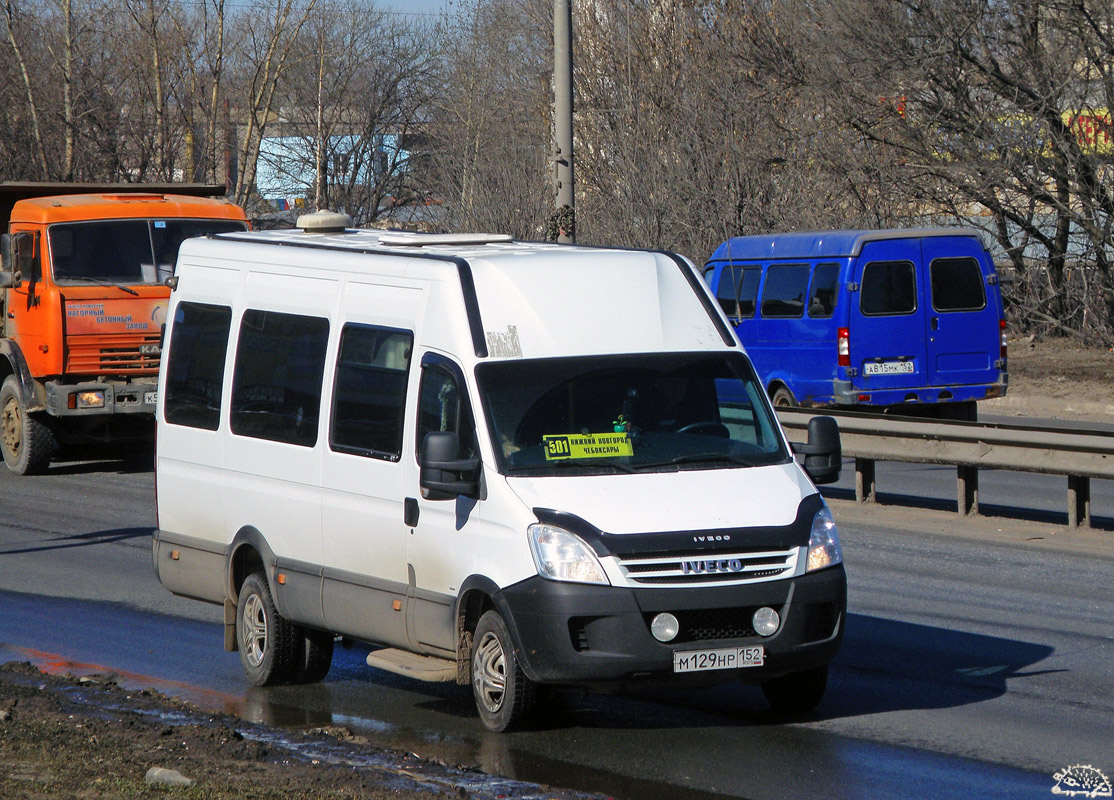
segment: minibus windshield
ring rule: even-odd
[[[502,473],[517,476],[553,476],[737,468],[786,463],[790,458],[768,403],[748,361],[741,353],[692,353],[646,354],[491,362],[476,367],[478,384]]]

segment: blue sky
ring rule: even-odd
[[[450,4],[450,0],[376,0],[379,7],[384,10],[408,13],[415,13],[436,14]],[[456,3],[451,4],[455,7]]]

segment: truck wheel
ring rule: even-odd
[[[14,375],[8,375],[0,388],[0,446],[5,464],[13,472],[20,475],[42,474],[49,465],[54,444],[53,434],[35,415],[27,411],[21,397],[18,383]]]
[[[305,629],[303,633],[304,643],[304,657],[301,665],[293,678],[293,682],[305,684],[319,682],[325,678],[331,666],[334,646],[334,636],[330,632],[311,629]]]
[[[474,699],[481,721],[490,731],[501,732],[518,726],[528,714],[535,698],[535,686],[523,672],[519,664],[506,623],[496,610],[488,610],[480,619],[475,631],[471,668]]]
[[[812,710],[820,703],[826,690],[828,665],[788,674],[761,684],[761,688],[769,704],[776,713],[790,715],[801,714]]]
[[[288,682],[303,669],[303,651],[301,647],[301,633],[296,627],[277,613],[268,584],[262,573],[256,572],[248,576],[240,589],[236,619],[236,634],[242,664],[249,681],[256,686],[270,685]]]
[[[791,391],[786,386],[778,386],[771,396],[771,401],[775,407],[782,407],[797,406],[798,404]]]

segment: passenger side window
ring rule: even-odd
[[[322,381],[329,324],[327,319],[271,311],[249,310],[244,313],[240,327],[233,379],[230,418],[232,432],[239,435],[311,447],[317,440]]]
[[[868,262],[863,270],[860,305],[863,315],[896,315],[912,313],[916,308],[916,287],[913,262],[905,261]]]
[[[401,457],[406,390],[413,340],[412,332],[350,324],[343,328],[337,362],[330,430],[330,445],[335,451],[395,461]]]
[[[809,302],[808,316],[812,318],[829,318],[833,315],[837,296],[837,284],[839,272],[839,265],[834,263],[818,264],[813,273],[812,285]]]
[[[761,314],[764,318],[792,318],[801,317],[804,312],[806,294],[808,290],[809,266],[805,264],[772,265],[768,268],[762,296]]]
[[[420,453],[421,444],[427,433],[438,431],[454,432],[458,434],[460,445],[460,459],[468,459],[478,455],[475,447],[473,418],[463,384],[463,379],[455,365],[437,357],[428,357],[423,360],[419,399],[416,453]]]
[[[987,303],[982,272],[978,262],[973,258],[942,258],[933,260],[930,265],[931,285],[933,307],[938,311],[971,311],[983,309]]]
[[[717,288],[717,299],[726,314],[732,318],[752,318],[755,312],[757,292],[759,283],[760,271],[756,268],[745,268],[737,266],[725,266],[722,271],[719,284]]]
[[[166,361],[167,378],[165,382],[164,417],[167,423],[215,431],[218,427],[222,401],[222,390],[231,317],[231,308],[223,306],[183,302],[176,307],[169,350]]]

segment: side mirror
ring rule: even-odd
[[[3,234],[0,238],[0,289],[15,288],[21,285],[21,276],[18,271],[13,269],[12,238],[10,234]]]
[[[462,495],[475,498],[479,497],[479,484],[478,473],[481,461],[477,458],[460,459],[460,445],[458,435],[454,432],[429,432],[422,442],[419,459],[420,473],[419,481],[423,497],[430,500],[450,500]]]
[[[821,416],[809,419],[807,443],[794,444],[794,452],[805,456],[803,467],[815,484],[833,483],[839,479],[842,465],[842,450],[838,424],[834,418]]]

